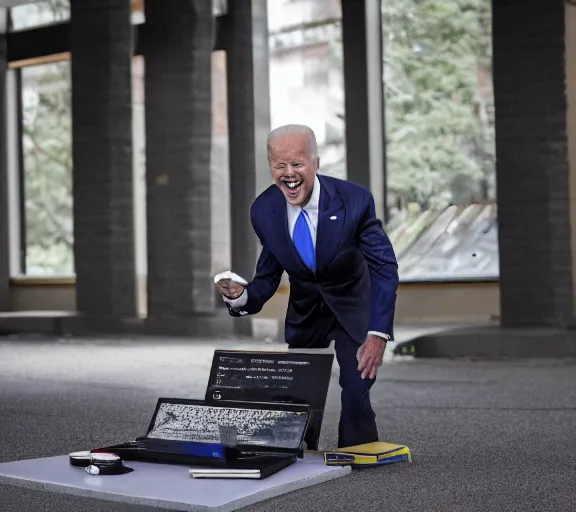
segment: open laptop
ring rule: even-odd
[[[264,478],[294,463],[300,454],[310,415],[310,407],[306,404],[281,403],[229,402],[221,401],[214,405],[201,400],[171,398],[159,398],[146,434],[129,442],[97,449],[96,451],[109,451],[117,454],[126,460],[190,465],[192,477],[206,477],[213,475],[229,478]]]

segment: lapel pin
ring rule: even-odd
[[[331,215],[330,220],[336,220],[337,218],[337,216],[332,216]]]

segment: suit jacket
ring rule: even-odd
[[[370,330],[393,335],[393,323],[398,282],[397,261],[391,244],[383,229],[381,221],[376,218],[374,200],[371,193],[366,189],[350,182],[318,174],[321,188],[318,217],[316,248],[317,269],[314,274],[303,262],[289,234],[285,198],[277,185],[272,185],[256,198],[250,211],[253,228],[262,246],[254,278],[247,286],[248,300],[244,306],[237,309],[227,305],[232,317],[258,313],[277,290],[284,270],[288,274],[290,282],[290,296],[285,322],[285,339],[291,347],[326,346],[327,331],[334,322],[334,317],[351,338],[362,344]]]

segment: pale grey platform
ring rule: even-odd
[[[297,463],[263,480],[250,480],[192,479],[189,475],[189,466],[130,462],[124,464],[135,469],[131,474],[108,476],[90,476],[83,469],[70,466],[68,456],[62,456],[0,463],[0,483],[20,486],[42,491],[49,491],[127,503],[188,512],[196,511],[229,512],[264,500],[347,475],[352,470],[348,467],[326,467],[321,455],[307,453],[303,460],[299,459]]]

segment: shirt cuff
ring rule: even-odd
[[[243,292],[238,298],[234,299],[230,299],[224,296],[222,296],[223,300],[233,308],[233,309],[237,309],[242,307],[245,306],[248,300],[248,292],[245,288]]]
[[[368,331],[368,335],[374,335],[384,339],[384,340],[389,341],[391,340],[391,336],[387,334],[376,331]]]

